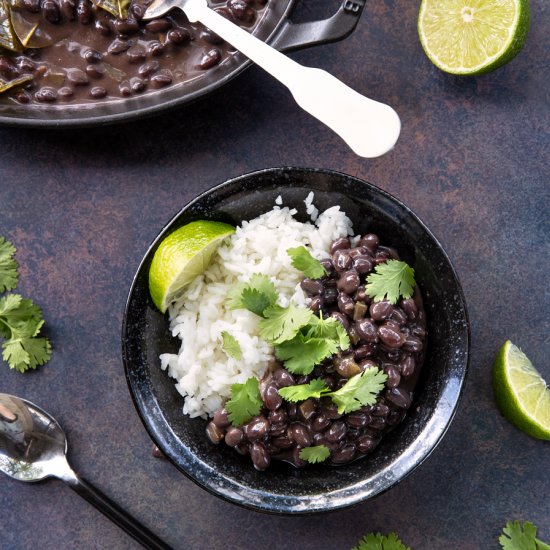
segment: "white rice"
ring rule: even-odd
[[[291,301],[298,305],[306,305],[306,297],[298,284],[304,275],[294,268],[287,253],[288,248],[305,245],[314,257],[321,259],[328,256],[331,243],[341,236],[352,235],[352,223],[339,206],[331,207],[319,215],[318,210],[313,204],[313,192],[305,199],[307,213],[316,224],[299,222],[293,217],[297,210],[279,206],[282,202],[280,195],[276,200],[277,205],[270,211],[250,221],[246,221],[219,248],[206,272],[194,280],[182,296],[169,310],[171,332],[182,340],[179,354],[164,354],[160,356],[162,369],[168,369],[168,374],[177,380],[176,388],[184,398],[183,413],[192,416],[211,417],[230,395],[230,386],[235,383],[243,383],[252,376],[260,377],[273,360],[273,348],[259,337],[259,317],[246,310],[229,310],[226,306],[227,292],[240,282],[247,282],[254,273],[266,274],[274,284],[280,296],[278,303],[284,307]],[[228,331],[239,343],[244,357],[237,362],[222,351],[222,331]]]

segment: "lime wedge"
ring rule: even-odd
[[[500,67],[517,55],[524,45],[529,29],[529,0],[422,0],[418,22],[418,30],[421,43],[428,58],[438,67],[448,73],[459,75],[475,75],[485,73]]]
[[[538,439],[550,440],[550,389],[544,380],[524,353],[508,339],[500,350],[493,367],[493,387],[498,407],[506,418],[524,432]]]
[[[154,303],[161,312],[165,313],[169,305],[180,292],[193,281],[195,277],[204,273],[210,262],[214,253],[225,238],[235,232],[235,228],[222,222],[199,220],[181,227],[166,237],[157,248],[149,270],[149,290]]]

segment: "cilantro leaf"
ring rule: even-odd
[[[365,535],[352,550],[410,550],[410,547],[405,546],[395,533],[390,533],[389,535],[385,536],[379,533],[370,533]]]
[[[325,359],[336,353],[338,349],[336,342],[332,340],[316,338],[309,338],[299,333],[291,340],[285,341],[275,346],[275,353],[277,358],[284,362],[285,368],[294,374],[306,375],[312,372],[315,366],[319,364]]]
[[[374,301],[381,301],[386,298],[390,303],[395,304],[401,295],[404,299],[412,296],[415,283],[414,276],[414,269],[404,262],[392,259],[380,264],[375,267],[375,271],[367,276],[366,294],[374,299]]]
[[[523,522],[523,527],[518,520],[514,522],[508,522],[504,528],[503,533],[499,538],[499,542],[503,550],[546,550],[550,549],[550,546],[536,538],[537,529],[535,525],[527,521]]]
[[[373,405],[376,401],[376,397],[383,389],[387,376],[384,372],[376,368],[372,367],[352,377],[338,390],[329,394],[332,400],[338,407],[338,414],[346,414],[357,410],[366,405]]]
[[[222,348],[229,357],[239,361],[242,359],[242,350],[239,343],[236,338],[226,331],[221,331],[222,341]]]
[[[310,383],[284,387],[279,389],[278,392],[285,400],[292,402],[304,401],[310,398],[320,398],[325,393],[330,391],[322,379],[314,379],[309,382]]]
[[[0,298],[0,317],[4,322],[4,328],[0,323],[0,334],[8,339],[11,334],[11,329],[6,330],[7,327],[16,327],[22,324],[36,326],[42,320],[42,313],[39,307],[34,304],[31,300],[22,298],[22,296],[17,294],[9,294]]]
[[[326,338],[338,341],[338,346],[342,351],[347,350],[350,346],[350,341],[347,332],[341,322],[332,316],[325,319],[321,317],[312,316],[308,325],[309,329],[307,333],[307,337],[322,338]]]
[[[14,253],[15,255],[16,249],[12,243],[0,236],[0,292],[4,292],[7,290],[11,290],[16,287],[18,280],[17,262],[13,258]]]
[[[29,336],[29,337],[12,338],[6,341],[2,345],[3,350],[2,357],[9,364],[11,368],[20,372],[24,372],[29,369],[36,369],[36,367],[43,364],[49,360],[51,356],[51,345],[48,339]]]
[[[274,344],[278,344],[293,339],[301,328],[307,325],[314,315],[312,311],[306,308],[300,308],[291,303],[285,308],[278,305],[272,305],[264,311],[265,318],[260,321],[260,336],[265,340]]]
[[[257,378],[251,377],[243,384],[233,384],[231,387],[231,396],[230,400],[226,402],[225,407],[228,413],[228,417],[231,423],[235,426],[240,426],[244,424],[260,412],[262,405],[262,400],[260,395],[259,384]]]
[[[310,253],[304,246],[293,248],[288,248],[287,253],[291,259],[291,264],[298,270],[303,272],[306,277],[313,279],[318,279],[326,275],[327,271],[319,261],[313,257]]]
[[[252,275],[248,283],[241,283],[237,285],[228,292],[228,300],[227,304],[230,309],[248,309],[249,304],[255,308],[250,310],[259,315],[263,315],[263,310],[258,314],[258,310],[261,305],[258,294],[261,295],[261,300],[269,305],[274,305],[278,298],[278,294],[274,285],[266,275],[256,273]]]
[[[301,459],[313,464],[325,461],[330,455],[330,450],[324,445],[319,445],[315,446],[305,447],[300,450],[299,456]]]
[[[259,316],[263,316],[264,310],[272,304],[270,301],[269,297],[265,294],[255,289],[251,288],[244,288],[242,292],[241,297],[242,304],[244,309],[246,309]]]

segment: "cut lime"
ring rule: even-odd
[[[508,339],[500,350],[493,367],[493,387],[498,407],[507,419],[527,434],[539,439],[550,440],[550,389],[544,380],[524,353]]]
[[[495,69],[510,61],[522,48],[528,33],[530,13],[528,0],[422,0],[418,22],[418,30],[421,43],[428,58],[438,67],[448,73],[459,75],[475,75],[485,73]]]
[[[163,314],[177,295],[197,276],[204,273],[210,262],[214,253],[224,238],[235,232],[235,228],[222,222],[199,220],[188,224],[178,229],[165,238],[158,247],[153,258],[149,272],[149,290],[154,303]]]

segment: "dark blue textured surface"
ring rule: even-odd
[[[0,390],[25,397],[50,411],[68,432],[71,458],[75,468],[178,548],[348,550],[367,530],[397,531],[408,545],[418,550],[497,548],[497,537],[506,520],[529,519],[539,526],[540,537],[550,541],[549,444],[526,437],[502,418],[495,408],[490,382],[490,366],[500,346],[508,337],[525,350],[548,381],[550,374],[548,363],[549,174],[549,8],[546,2],[532,2],[532,27],[522,54],[498,71],[472,80],[444,75],[425,58],[416,35],[418,2],[370,1],[356,32],[345,41],[292,55],[296,60],[330,70],[360,92],[393,105],[402,117],[403,132],[395,150],[377,160],[358,159],[334,136],[297,109],[286,91],[257,68],[252,68],[217,95],[186,110],[124,127],[58,133],[0,128],[0,233],[16,243],[21,270],[20,290],[42,306],[55,349],[52,361],[37,372],[21,375],[2,365]],[[372,181],[410,206],[441,240],[458,271],[466,295],[472,326],[472,359],[465,394],[451,428],[432,456],[402,484],[371,502],[321,517],[280,518],[256,514],[221,501],[193,484],[167,462],[151,458],[150,440],[135,411],[126,385],[120,355],[120,327],[127,290],[143,252],[165,222],[195,194],[240,173],[278,164],[332,168]],[[24,485],[0,477],[0,547],[5,548],[135,548],[133,542],[60,482]]]

